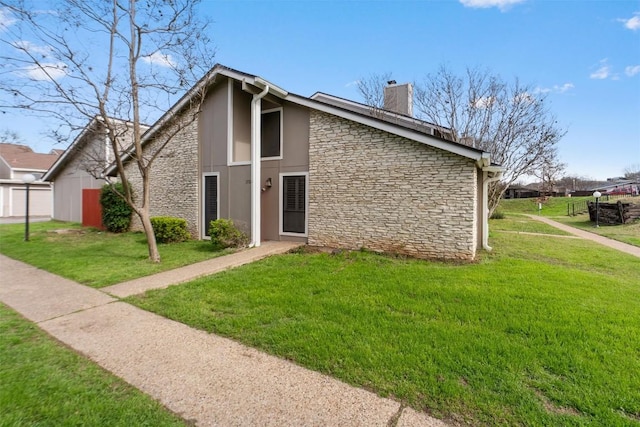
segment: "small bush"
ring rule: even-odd
[[[495,210],[497,211],[494,211],[490,218],[491,219],[503,219],[505,218],[505,214],[503,212],[499,211]]]
[[[106,183],[101,189],[100,202],[102,209],[102,223],[107,230],[111,232],[118,233],[125,232],[130,228],[132,209],[114,190],[123,193],[123,185],[120,183],[116,183],[112,186]]]
[[[247,245],[249,240],[247,234],[238,229],[234,224],[232,220],[224,219],[218,219],[210,222],[209,230],[209,234],[211,238],[211,243],[215,249],[222,249],[232,247],[239,248]]]
[[[172,217],[152,217],[150,219],[155,235],[157,243],[166,243],[181,242],[191,238],[190,234],[187,229],[187,222],[185,219]]]

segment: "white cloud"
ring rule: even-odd
[[[164,67],[175,67],[177,64],[170,55],[166,55],[156,51],[150,55],[142,56],[142,60],[150,64],[154,65],[158,65]]]
[[[483,8],[498,7],[502,11],[506,11],[512,6],[523,2],[527,0],[459,0],[461,4],[466,7],[475,8]]]
[[[610,65],[608,63],[608,59],[604,59],[599,62],[600,65],[598,69],[590,74],[590,78],[593,79],[606,79],[610,77],[612,69]]]
[[[515,96],[514,100],[512,101],[515,103],[534,103],[536,98],[527,92],[523,92]]]
[[[4,32],[5,31],[12,25],[16,22],[16,20],[11,13],[8,8],[0,8],[0,32]]]
[[[472,107],[480,109],[487,108],[490,106],[495,102],[495,98],[491,97],[481,97],[472,102]]]
[[[630,77],[635,76],[635,75],[640,73],[640,65],[636,65],[634,66],[629,66],[625,67],[625,74]]]
[[[632,17],[628,19],[618,19],[619,22],[623,22],[625,27],[630,30],[635,31],[640,29],[640,12],[636,12],[633,17]]]
[[[13,46],[18,49],[22,50],[33,55],[40,55],[44,57],[49,56],[52,50],[49,46],[41,46],[37,45],[25,40],[21,40],[13,43]]]
[[[551,87],[541,88],[542,87],[537,87],[534,91],[535,94],[540,93],[544,94],[551,93],[561,93],[559,94],[565,93],[569,91],[575,87],[574,84],[570,83],[565,83],[562,85],[555,85]]]
[[[15,73],[19,75],[30,79],[39,81],[58,80],[67,75],[65,63],[57,62],[59,63],[43,63],[39,65],[32,65],[24,68]]]
[[[345,87],[349,87],[356,86],[360,84],[360,80],[355,80],[350,82],[346,84],[345,83]]]

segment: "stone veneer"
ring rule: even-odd
[[[150,179],[150,193],[151,216],[169,216],[182,218],[187,220],[189,230],[193,238],[199,238],[198,231],[198,193],[199,189],[198,160],[198,124],[197,119],[181,128],[153,163]],[[134,194],[138,197],[142,197],[142,181],[135,162],[129,162],[126,166],[126,171],[128,178],[134,189]],[[162,138],[157,138],[144,148],[145,153],[152,153],[160,142]],[[141,230],[142,226],[137,216],[134,213],[131,229],[136,230]],[[191,112],[182,114],[181,119],[186,120],[191,116]],[[160,130],[161,134],[165,134],[166,130]]]
[[[474,259],[477,241],[476,232],[477,187],[476,170],[473,160],[338,117],[312,110],[310,120],[309,187],[309,218],[308,241],[309,245],[353,249],[361,248],[405,254],[421,258]]]

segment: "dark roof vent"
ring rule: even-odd
[[[390,80],[388,81],[387,82],[388,85],[393,85],[397,84],[396,80]]]

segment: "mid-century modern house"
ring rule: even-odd
[[[106,182],[101,176],[106,168],[114,159],[113,151],[105,128],[100,119],[96,117],[91,120],[51,167],[43,176],[43,180],[53,183],[53,218],[62,221],[83,222],[83,207],[84,197],[92,195],[91,190],[98,191]],[[125,121],[111,119],[117,126],[118,136],[121,141],[121,148],[125,148],[131,144],[131,135],[130,128]]]
[[[59,157],[59,153],[56,149],[49,153],[36,153],[28,146],[10,143],[0,143],[0,217],[19,217],[25,215],[26,205],[26,186],[23,180],[24,176],[30,174],[37,178],[30,186],[29,196],[30,200],[29,216],[52,216],[52,193],[50,183],[41,181],[42,176]]]
[[[257,76],[217,65],[143,135],[143,143],[150,149],[159,141],[171,122],[190,112],[195,89],[209,88],[197,119],[179,132],[155,162],[151,182],[151,214],[185,218],[194,237],[207,238],[209,221],[218,218],[229,218],[250,234],[252,246],[266,240],[287,240],[304,242],[310,245],[352,249],[362,248],[406,254],[418,257],[472,260],[480,247],[487,247],[487,184],[500,178],[502,169],[490,163],[488,153],[446,139],[446,130],[411,117],[411,86],[390,84],[385,90],[385,109],[372,109],[362,104],[320,93],[307,97],[294,94]],[[128,162],[128,177],[139,192],[134,162]],[[113,166],[107,173],[115,174]]]

